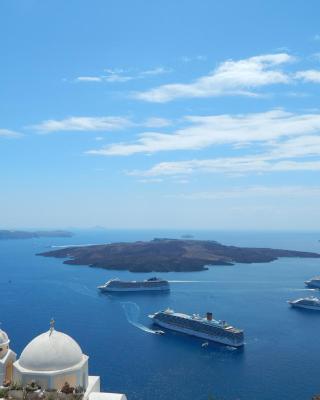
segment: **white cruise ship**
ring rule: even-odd
[[[290,301],[287,302],[293,307],[303,308],[315,310],[319,310],[320,312],[320,299],[316,297],[308,297],[304,298],[300,298],[296,300]]]
[[[307,281],[305,281],[305,283],[308,287],[313,288],[319,288],[320,290],[320,276],[315,276],[317,277],[314,277]]]
[[[243,330],[235,328],[223,321],[218,321],[212,318],[212,313],[208,312],[205,318],[198,316],[200,315],[195,314],[191,316],[186,314],[177,313],[170,309],[163,311],[161,311],[149,316],[153,321],[156,324],[162,327],[187,334],[234,347],[239,347],[244,345],[244,334]]]
[[[124,281],[117,279],[112,279],[108,281],[103,285],[97,288],[102,292],[127,292],[162,291],[166,291],[170,290],[169,282],[165,280],[154,277],[146,280],[140,281]]]

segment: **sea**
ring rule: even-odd
[[[10,335],[12,349],[19,355],[30,340],[48,329],[51,317],[55,319],[57,329],[73,337],[89,357],[89,374],[101,376],[103,391],[125,393],[129,400],[240,400],[310,400],[312,396],[320,392],[319,366],[320,358],[320,312],[290,308],[286,301],[304,296],[318,295],[317,291],[305,288],[304,281],[320,273],[320,259],[285,258],[269,263],[209,267],[208,271],[181,273],[134,273],[63,264],[63,260],[38,256],[38,253],[65,246],[97,244],[125,241],[148,240],[158,237],[179,238],[185,234],[192,234],[194,238],[215,240],[228,245],[278,248],[320,252],[320,232],[251,232],[132,230],[77,230],[71,238],[48,238],[0,241],[0,327]],[[210,310],[216,319],[224,320],[245,331],[245,345],[242,350],[213,343],[203,346],[204,340],[169,331],[160,336],[153,333],[154,327],[148,315],[168,307],[180,312],[204,314]],[[149,278],[155,275],[171,281],[171,293],[127,294],[106,295],[98,292],[97,286],[112,278],[136,280]]]

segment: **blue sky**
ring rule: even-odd
[[[320,78],[320,3],[316,0],[303,1],[173,0],[152,1],[142,0],[54,0],[2,0],[0,6],[1,75],[0,168],[1,190],[0,203],[1,227],[89,227],[97,225],[113,228],[242,229],[314,230],[319,228],[320,212],[320,113],[319,100]]]

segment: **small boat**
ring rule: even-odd
[[[207,342],[203,342],[205,343],[202,343],[201,347],[206,348],[204,347],[208,347],[209,343]]]
[[[154,333],[158,335],[163,335],[165,332],[161,330],[155,330]]]

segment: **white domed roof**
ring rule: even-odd
[[[34,371],[59,371],[73,367],[83,361],[84,356],[80,347],[70,336],[52,329],[40,335],[33,339],[24,349],[19,360],[20,366],[26,369]]]
[[[10,341],[7,334],[5,333],[7,332],[5,332],[0,329],[0,345],[4,345],[9,344]]]

